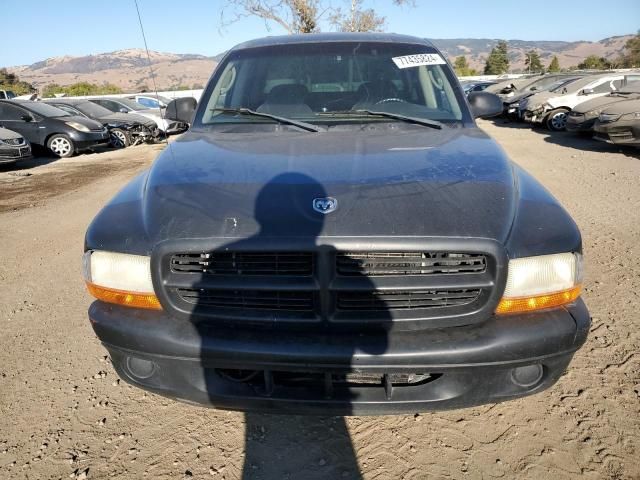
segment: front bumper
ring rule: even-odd
[[[587,117],[584,115],[576,117],[569,114],[567,118],[566,130],[570,132],[593,132],[594,126],[597,116]]]
[[[75,131],[70,134],[75,146],[78,151],[89,149],[96,147],[109,145],[110,141],[109,129],[105,128],[99,132],[85,132]]]
[[[534,123],[538,124],[543,122],[545,115],[546,117],[547,110],[543,107],[539,107],[534,109],[526,109],[522,115],[523,120],[528,123]]]
[[[617,120],[619,121],[603,123],[596,121],[594,127],[595,134],[594,137],[599,140],[618,145],[640,146],[640,121],[636,120]]]
[[[0,164],[6,164],[28,159],[32,157],[32,151],[30,145],[15,146],[5,145],[0,145]]]
[[[171,317],[162,312],[141,310],[94,302],[88,312],[94,330],[109,352],[116,371],[126,381],[144,389],[187,402],[234,410],[333,415],[393,414],[467,407],[511,399],[539,392],[554,384],[562,374],[577,349],[585,342],[591,319],[581,299],[564,308],[523,315],[494,317],[478,325],[386,333],[312,332],[216,328]],[[393,383],[397,373],[415,374],[421,381]],[[382,374],[381,382],[361,381],[362,376],[372,378]],[[361,376],[345,381],[348,371]]]

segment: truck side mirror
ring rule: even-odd
[[[497,95],[487,92],[481,91],[483,92],[473,92],[469,94],[468,99],[474,118],[487,118],[494,117],[501,114],[503,110],[503,102]]]
[[[196,99],[192,97],[181,97],[173,100],[167,105],[165,113],[165,118],[186,123],[191,124],[197,105]]]

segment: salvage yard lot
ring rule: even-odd
[[[567,372],[553,388],[538,395],[506,403],[456,411],[392,417],[353,417],[346,420],[358,465],[353,462],[347,439],[337,434],[335,418],[252,415],[248,427],[243,414],[192,407],[143,392],[119,381],[86,319],[86,309],[91,300],[85,292],[80,272],[84,230],[100,208],[126,181],[147,167],[163,146],[149,145],[76,157],[66,160],[36,159],[17,168],[0,167],[0,243],[5,257],[0,265],[0,326],[3,342],[0,351],[0,478],[144,478],[326,478],[534,478],[640,479],[640,335],[638,325],[640,285],[640,150],[625,150],[565,133],[542,132],[500,120],[480,125],[502,145],[510,157],[536,177],[561,201],[582,229],[586,266],[585,299],[594,318],[590,336]]]

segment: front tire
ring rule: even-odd
[[[568,116],[568,111],[565,109],[555,109],[550,112],[547,117],[546,121],[546,125],[549,130],[554,131],[560,131],[565,130]]]
[[[75,152],[75,146],[73,142],[70,137],[64,134],[55,134],[49,138],[47,143],[47,147],[51,153],[61,158],[67,158],[73,156]]]
[[[121,129],[117,128],[110,131],[110,135],[111,145],[115,148],[123,148],[127,147],[131,145],[131,137],[129,133]]]

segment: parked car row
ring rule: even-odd
[[[11,163],[31,157],[31,145],[44,148],[59,157],[69,157],[79,152],[105,146],[119,148],[155,141],[165,136],[185,131],[189,127],[186,123],[166,119],[163,113],[171,99],[153,95],[134,95],[130,98],[108,97],[82,98],[65,97],[45,99],[41,101],[22,100],[4,91],[0,103],[0,163]]]
[[[503,101],[503,116],[514,121],[525,121],[533,126],[540,125],[554,131],[567,130],[573,132],[590,134],[601,140],[613,143],[640,146],[640,72],[612,72],[593,74],[579,72],[566,74],[550,74],[522,79],[518,79],[517,83],[511,80],[487,87],[486,91],[496,93]]]

